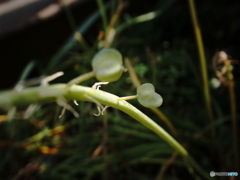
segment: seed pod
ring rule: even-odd
[[[92,65],[94,73],[95,73],[96,77],[99,81],[108,82],[112,82],[118,80],[121,76],[123,72],[123,68],[122,64],[123,64],[122,60],[122,56],[118,50],[111,48],[106,48],[101,50],[94,56],[94,57],[92,61]]]
[[[145,107],[150,108],[160,107],[163,102],[163,100],[161,96],[155,92],[155,89],[153,85],[149,83],[144,83],[146,84],[142,84],[139,88],[138,86],[137,93],[137,95],[139,103]]]

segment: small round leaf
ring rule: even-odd
[[[123,69],[122,64],[123,64],[122,60],[122,56],[120,52],[113,48],[107,48],[100,50],[94,57],[92,61],[92,65],[94,73],[96,74],[96,78],[100,81],[111,82],[118,80],[121,76],[123,72]]]
[[[139,103],[145,107],[150,108],[160,107],[163,102],[163,100],[161,96],[155,92],[155,89],[153,85],[149,83],[144,83],[146,84],[142,84],[137,90],[137,95]]]

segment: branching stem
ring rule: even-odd
[[[99,90],[88,87],[81,86],[77,85],[73,85],[69,87],[68,84],[57,84],[44,87],[32,87],[24,89],[20,92],[12,90],[0,92],[0,108],[9,108],[22,105],[29,105],[35,103],[47,102],[56,101],[58,97],[64,97],[67,101],[71,100],[84,101],[93,101],[85,96],[95,99],[98,102],[104,105],[118,109],[122,111],[141,123],[146,127],[154,132],[164,140],[171,146],[189,162],[192,166],[197,171],[206,179],[210,179],[209,174],[204,171],[192,157],[188,154],[187,150],[162,128],[156,123],[151,119],[139,110],[130,104],[126,101],[118,101],[119,97],[115,95]]]
[[[132,95],[134,96],[127,96],[118,98],[118,101],[127,100],[136,99],[137,97],[137,95]]]
[[[69,87],[73,85],[73,84],[77,84],[89,79],[96,76],[95,75],[95,74],[92,70],[91,72],[81,75],[75,78],[68,82],[67,86]]]

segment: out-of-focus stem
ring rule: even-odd
[[[169,167],[174,161],[177,157],[179,154],[176,152],[174,152],[168,160],[163,166],[162,168],[161,166],[161,170],[156,179],[157,180],[162,180],[164,175],[166,171]]]
[[[238,152],[239,154],[238,147],[238,133],[237,116],[236,99],[235,95],[234,84],[234,78],[232,73],[230,60],[226,60],[224,61],[225,65],[226,69],[227,69],[226,73],[228,81],[229,98],[231,111],[232,128],[233,134],[233,146],[234,158],[234,162],[236,170],[237,171],[239,171],[239,157]]]
[[[71,11],[69,7],[69,4],[64,0],[61,1],[63,5],[65,11],[70,25],[73,32],[73,35],[78,42],[79,42],[80,46],[83,50],[88,50],[89,48],[85,40],[80,32],[75,29],[77,29],[76,26],[74,19],[74,18]]]
[[[129,59],[127,58],[125,58],[124,61],[129,73],[130,77],[135,88],[138,88],[141,84],[140,80],[139,80],[133,67]]]
[[[211,134],[213,139],[217,138],[216,137],[216,132],[213,114],[213,110],[211,104],[211,100],[209,87],[208,82],[208,76],[206,62],[204,49],[202,39],[200,27],[198,23],[198,22],[194,0],[188,0],[191,14],[194,31],[198,49],[201,67],[201,71],[203,82],[203,88],[206,106],[208,115],[209,121],[211,128]]]
[[[107,19],[106,10],[104,5],[102,1],[103,0],[96,0],[98,5],[99,11],[101,15],[103,23],[104,31],[106,31],[107,27]]]
[[[108,26],[106,30],[105,35],[104,48],[109,47],[110,47],[113,41],[116,34],[116,30],[115,27],[118,21],[120,15],[125,6],[125,3],[120,3],[115,12],[112,16],[112,17]]]

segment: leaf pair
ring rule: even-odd
[[[155,92],[155,89],[153,85],[149,83],[144,83],[146,84],[142,84],[139,88],[138,86],[137,93],[137,97],[140,104],[145,107],[149,108],[153,108],[161,106],[162,102],[163,104],[163,100],[162,98],[159,94]]]

